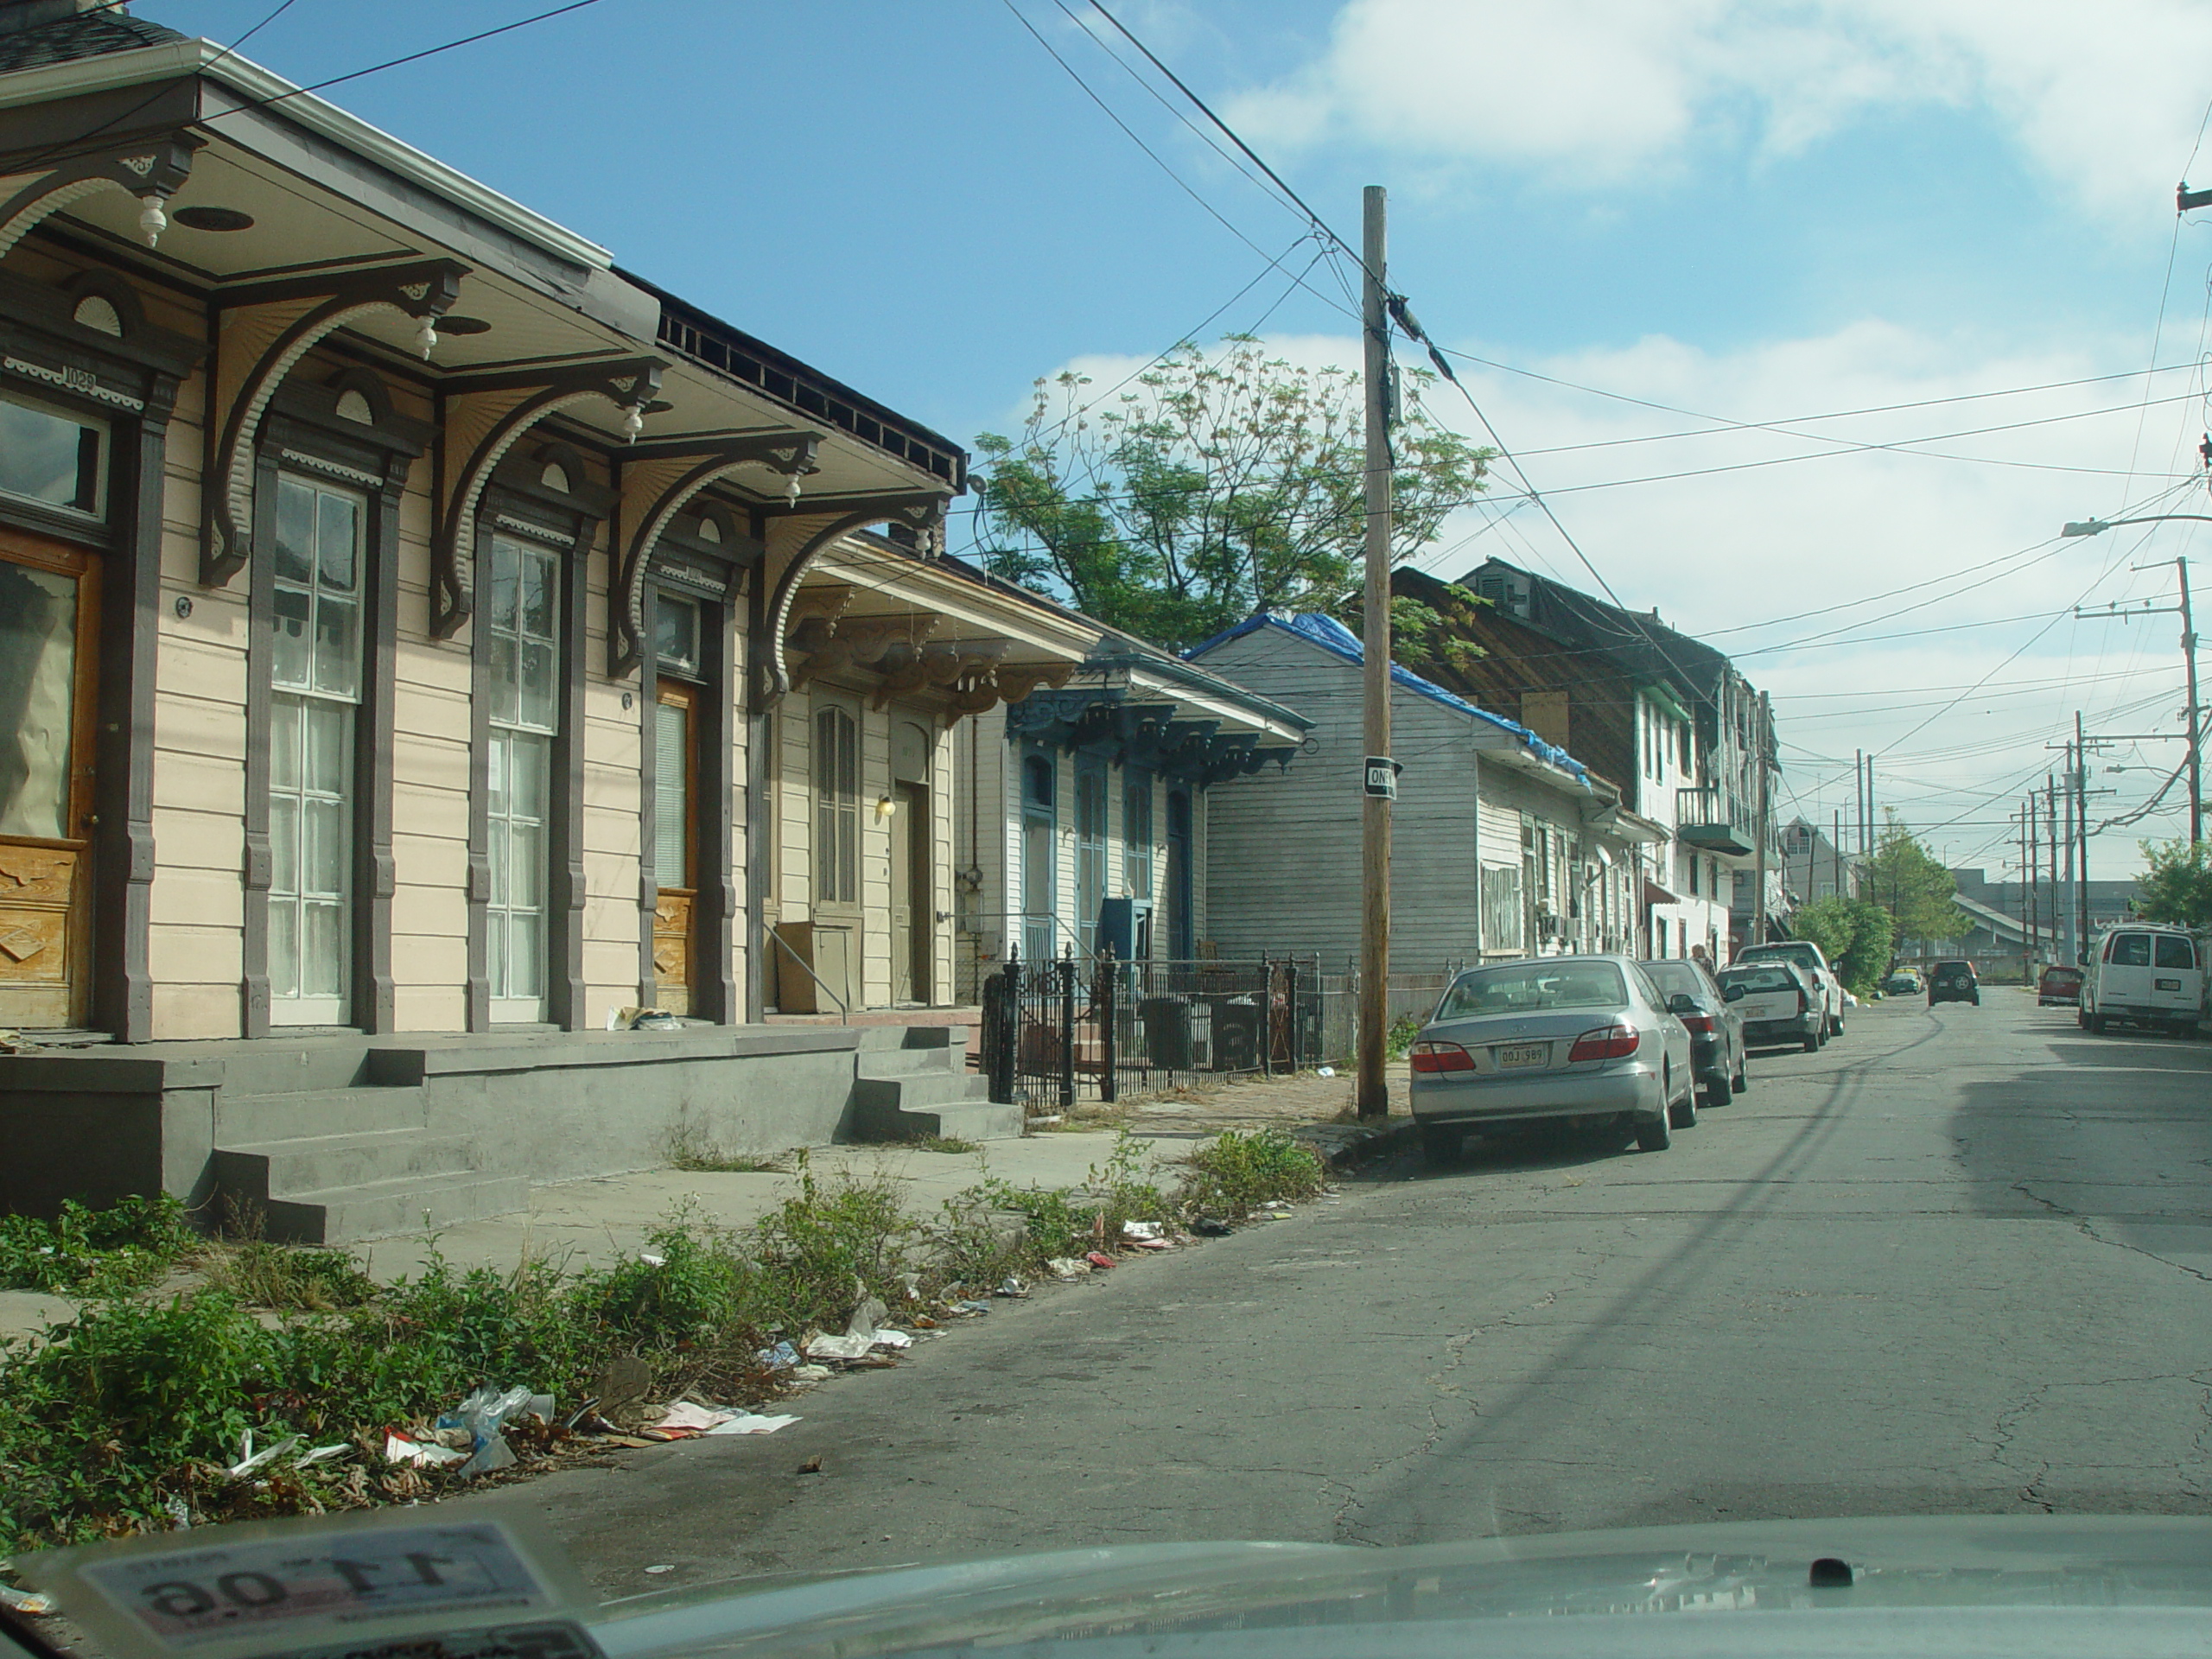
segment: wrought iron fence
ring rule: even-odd
[[[1181,1086],[1201,1077],[1285,1072],[1344,1059],[1349,1052],[1355,1001],[1346,976],[1322,975],[1315,957],[1230,961],[1083,959],[1070,953],[1036,964],[1013,958],[982,982],[982,1054],[993,1099],[1048,1113],[1088,1099],[1104,1102]]]

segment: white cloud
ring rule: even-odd
[[[1461,365],[1468,385],[1566,525],[1625,602],[1738,657],[1747,675],[1776,697],[1792,797],[1821,817],[1850,798],[1851,752],[1863,747],[1881,754],[1881,796],[1923,826],[1966,815],[1942,839],[1962,857],[1997,834],[2019,790],[1980,805],[1980,795],[2055,762],[2044,746],[2083,708],[2094,729],[2174,728],[2181,677],[2175,620],[2160,616],[2129,623],[2060,621],[2035,640],[2038,621],[1952,630],[1955,625],[2066,612],[2109,566],[2088,602],[2170,594],[2170,573],[2127,568],[2189,550],[2202,527],[2183,525],[2055,543],[2061,524],[2137,502],[2193,471],[2200,414],[2188,374],[2158,376],[2146,410],[2140,378],[1815,422],[1797,417],[2124,373],[2134,347],[2075,338],[2058,348],[1991,353],[1873,320],[1827,333],[1715,354],[1666,337],[1522,363],[1541,373],[1678,408],[1874,445],[2008,425],[2006,432],[1946,438],[1923,447],[2013,466],[1840,447],[1766,431],[1667,436],[1716,423],[1605,399],[1503,372]],[[1491,509],[1462,515],[1421,564],[1455,580],[1493,554],[1593,592],[1597,585],[1541,512],[1524,503],[1498,528]],[[1270,348],[1308,367],[1357,361],[1351,336],[1270,336]],[[1071,362],[1102,392],[1142,360],[1096,355]],[[1428,401],[1439,418],[1479,435],[1464,402],[1440,385]],[[1953,693],[1987,675],[1993,683],[1915,733]],[[2130,832],[2111,836],[2101,859],[2133,862]],[[2138,799],[2156,779],[2140,770],[2113,779]],[[2142,765],[2171,765],[2178,747],[2147,745]],[[1516,494],[1510,468],[1497,468],[1496,507]],[[1773,650],[1840,629],[1841,638]]]
[[[1682,164],[1702,143],[1744,143],[1765,155],[1797,151],[1866,112],[1888,106],[1934,105],[1984,110],[2061,188],[2100,208],[2138,211],[2172,185],[2205,108],[2204,65],[2212,61],[2212,9],[2187,0],[2110,0],[2092,10],[2061,0],[1347,0],[1319,59],[1284,79],[1230,100],[1230,118],[1274,145],[1362,141],[1416,156],[1523,168],[1554,183],[1613,186]]]

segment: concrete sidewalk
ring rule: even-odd
[[[1020,1186],[1077,1186],[1113,1155],[1122,1128],[1144,1145],[1149,1178],[1167,1187],[1177,1179],[1176,1164],[1199,1142],[1223,1130],[1274,1127],[1296,1133],[1333,1164],[1357,1160],[1376,1138],[1406,1130],[1407,1072],[1402,1064],[1391,1068],[1391,1096],[1399,1110],[1379,1126],[1334,1121],[1351,1107],[1351,1080],[1344,1076],[1255,1079],[1082,1113],[1067,1123],[1020,1138],[985,1142],[972,1153],[945,1154],[906,1145],[842,1145],[809,1148],[808,1163],[817,1179],[883,1176],[898,1184],[909,1214],[933,1217],[944,1200],[990,1176]],[[376,1277],[386,1281],[418,1274],[435,1250],[457,1267],[509,1270],[531,1255],[592,1267],[637,1254],[652,1231],[686,1206],[702,1223],[731,1229],[747,1226],[779,1204],[798,1183],[795,1152],[774,1172],[703,1172],[663,1169],[534,1186],[527,1209],[426,1234],[391,1237],[352,1247]],[[41,1293],[0,1292],[0,1337],[29,1335],[73,1316],[76,1304],[67,1298]],[[189,1287],[196,1276],[184,1270],[156,1289],[156,1295]]]

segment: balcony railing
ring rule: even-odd
[[[1676,790],[1676,835],[1681,842],[1702,850],[1736,855],[1747,855],[1754,851],[1753,827],[1741,820],[1748,816],[1719,788],[1704,786]]]

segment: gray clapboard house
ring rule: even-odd
[[[1643,872],[1637,847],[1665,838],[1663,830],[1622,810],[1618,790],[1525,727],[1491,713],[1393,664],[1393,756],[1403,767],[1395,814],[1391,899],[1393,973],[1432,974],[1449,963],[1572,950],[1635,949]],[[1208,887],[1208,933],[1222,957],[1316,952],[1332,967],[1357,955],[1361,922],[1362,645],[1357,636],[1325,614],[1258,614],[1187,653],[1254,692],[1295,708],[1314,721],[1307,751],[1287,773],[1230,780],[1212,791]]]

